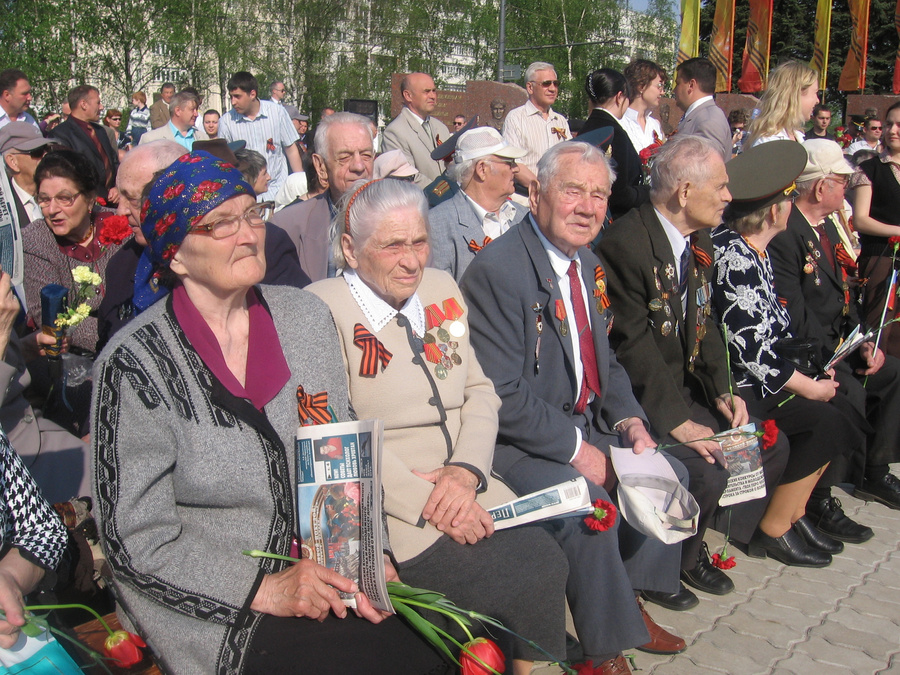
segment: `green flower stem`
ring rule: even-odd
[[[732,410],[733,411],[735,407],[734,404],[734,395],[731,368],[730,354],[728,334],[728,329],[727,325],[723,323],[722,328],[726,350],[725,354],[726,358],[728,384]]]
[[[93,609],[81,604],[56,604],[52,605],[31,605],[23,607],[24,610],[29,611],[37,611],[61,609],[82,609],[92,614],[100,623],[107,632],[111,636],[114,632],[100,615]]]
[[[259,550],[243,550],[241,554],[254,558],[268,558],[286,561],[296,563],[301,562],[301,559],[267,552]]]
[[[402,599],[391,597],[392,602],[400,602],[405,605],[419,607],[440,613],[452,619],[460,626],[467,636],[470,641],[474,638],[463,620],[460,618],[459,613],[466,613],[454,606],[453,610],[449,609],[442,605],[440,605],[440,601],[433,603],[426,603],[406,598]]]

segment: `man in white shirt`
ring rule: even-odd
[[[516,182],[527,189],[536,178],[537,162],[549,148],[558,143],[572,138],[567,119],[551,108],[552,104],[556,101],[559,89],[559,82],[554,65],[542,62],[534,62],[525,71],[525,87],[529,98],[524,105],[509,111],[503,123],[503,138],[512,145],[527,150],[527,154],[523,156]]]
[[[32,89],[25,73],[17,69],[8,69],[0,72],[0,127],[3,127],[13,121],[27,122],[39,130],[36,120],[27,112],[32,100]]]
[[[854,142],[844,151],[846,155],[853,156],[858,150],[871,150],[878,153],[882,150],[881,140],[883,129],[883,123],[878,118],[867,118],[864,124],[863,131],[863,138]]]
[[[219,126],[219,136],[229,142],[244,140],[247,148],[254,150],[266,157],[268,171],[272,179],[268,191],[258,196],[262,201],[274,200],[289,173],[303,171],[301,156],[295,144],[299,137],[284,107],[276,103],[258,98],[258,81],[250,72],[242,71],[233,75],[226,85],[231,99],[232,110],[222,115]]]
[[[270,100],[274,103],[282,104],[286,94],[286,88],[284,82],[280,81],[276,81],[271,84],[269,89],[270,93]]]
[[[492,127],[478,127],[463,133],[457,140],[453,163],[448,168],[449,177],[458,182],[461,188],[453,197],[439,204],[429,212],[432,252],[431,266],[447,271],[458,281],[477,252],[523,219],[529,210],[509,200],[514,191],[514,178],[520,169],[516,160],[525,155],[526,150],[509,145]]]
[[[444,168],[444,163],[431,158],[432,151],[448,139],[451,133],[444,123],[432,116],[437,102],[437,89],[431,76],[425,73],[411,73],[403,78],[400,89],[404,102],[404,107],[399,115],[385,128],[382,138],[382,152],[398,149],[405,151],[412,160],[419,174],[414,182],[423,188],[440,175]]]

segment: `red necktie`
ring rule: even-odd
[[[600,396],[600,389],[599,378],[591,328],[589,323],[582,293],[582,288],[577,269],[577,263],[573,260],[570,264],[567,274],[569,278],[571,297],[579,339],[581,361],[584,370],[580,392],[574,411],[579,414],[585,411],[590,393]]]
[[[831,266],[832,271],[835,271],[835,255],[832,243],[826,229],[825,222],[823,221],[816,226],[815,228],[819,236],[821,246],[826,258]]]

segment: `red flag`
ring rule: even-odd
[[[743,93],[753,93],[758,92],[765,88],[768,74],[773,7],[773,0],[750,0],[750,11],[745,48],[743,52],[741,77],[738,82],[739,90]]]
[[[868,25],[870,0],[848,0],[852,24],[851,40],[847,58],[839,82],[838,88],[842,91],[855,91],[864,89],[865,85],[867,44],[868,40]]]
[[[715,92],[731,92],[732,76],[732,65],[733,49],[735,0],[716,0],[716,7],[710,45],[709,59],[717,69],[716,87]]]

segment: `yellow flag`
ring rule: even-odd
[[[715,91],[727,93],[731,91],[733,47],[734,21],[735,0],[716,0],[716,6],[711,38],[709,59],[717,69],[716,87]]]
[[[682,27],[677,60],[679,64],[688,59],[699,56],[699,32],[700,10],[700,0],[681,0]]]
[[[827,68],[829,56],[830,29],[832,6],[832,0],[818,0],[815,23],[815,32],[814,53],[809,65],[819,73],[819,90],[826,90]]]

